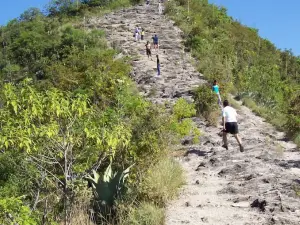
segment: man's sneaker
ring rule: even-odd
[[[222,147],[226,149],[227,150],[228,150],[228,146],[226,145],[222,145]]]
[[[240,147],[240,152],[244,152],[244,148],[241,144]]]

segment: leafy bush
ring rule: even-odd
[[[38,223],[34,216],[31,212],[29,207],[25,206],[22,201],[21,198],[3,198],[5,199],[0,199],[0,223],[3,224],[15,224],[26,225],[37,225]]]
[[[183,98],[179,98],[181,99],[178,99],[173,107],[173,114],[175,118],[179,120],[181,119],[188,118],[192,117],[196,115],[195,105],[194,104],[190,104]]]
[[[171,126],[171,130],[172,130],[179,135],[178,138],[182,138],[182,137],[190,135],[194,138],[193,140],[196,144],[198,141],[198,137],[200,136],[200,132],[191,118],[192,117],[196,115],[196,112],[195,105],[187,102],[184,98],[179,98],[175,104],[172,109]]]
[[[202,85],[197,88],[194,92],[194,98],[197,111],[198,114],[204,116],[204,118],[208,120],[208,122],[212,125],[216,125],[219,117],[221,115],[220,110],[218,104],[218,99],[216,94],[212,92],[211,88],[205,85]]]

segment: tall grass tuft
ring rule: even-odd
[[[122,218],[124,219],[118,223],[121,225],[160,225],[164,224],[164,217],[165,219],[164,213],[164,209],[159,207],[154,204],[146,202],[142,202],[137,208],[132,208],[126,217],[127,218]]]
[[[160,160],[155,166],[149,168],[148,173],[144,180],[142,182],[142,195],[146,196],[146,200],[147,199],[161,206],[164,206],[168,200],[172,199],[177,196],[179,187],[184,184],[184,180],[183,171],[179,163],[174,160],[170,158]]]

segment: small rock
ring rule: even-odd
[[[268,178],[264,178],[261,180],[265,183],[270,183],[270,182]]]
[[[198,186],[200,184],[199,180],[196,180],[196,182],[195,182]]]
[[[203,217],[201,218],[202,222],[208,222],[208,219],[205,217]]]
[[[267,204],[268,203],[264,200],[257,199],[255,200],[251,203],[251,207],[253,208],[256,207],[254,208],[258,208],[263,212],[265,212],[265,207]]]
[[[189,163],[190,159],[189,157],[185,157],[184,159],[187,163],[188,161]]]
[[[252,178],[256,177],[252,174],[251,174],[247,176],[246,175],[245,180],[249,181],[248,180],[254,179]]]
[[[185,205],[187,207],[191,206],[192,205],[188,202],[186,202]]]
[[[205,167],[205,163],[203,162],[201,162],[198,166],[196,170],[194,171],[199,171],[201,167]]]
[[[191,145],[193,142],[193,138],[192,137],[188,137],[184,139],[183,139],[181,143],[183,145]]]

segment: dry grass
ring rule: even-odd
[[[276,112],[265,107],[259,106],[251,99],[249,98],[243,98],[243,105],[244,105],[251,109],[255,114],[264,118],[278,129],[281,130],[283,130],[283,128],[287,121],[287,116],[279,112]]]
[[[90,201],[92,197],[92,193],[90,189],[84,188],[86,189],[81,190],[76,197],[76,200],[74,204],[70,213],[70,224],[75,225],[94,225],[96,224],[92,221],[95,221],[95,216],[91,208]]]
[[[217,109],[213,110],[209,112],[205,112],[204,115],[205,119],[208,121],[209,125],[217,127],[222,114],[221,113],[221,109]]]
[[[164,220],[165,218],[164,213],[164,209],[157,206],[153,204],[145,202],[143,202],[136,208],[131,209],[127,216],[121,221],[120,220],[119,225],[160,225],[164,224]]]
[[[171,158],[165,158],[160,160],[157,164],[149,168],[148,173],[142,183],[142,187],[141,191],[143,195],[147,196],[146,198],[155,203],[164,206],[168,200],[172,199],[177,196],[179,187],[180,187],[184,184],[184,180],[183,171],[181,167],[178,162]]]
[[[173,157],[182,157],[186,155],[187,149],[183,148],[179,149],[178,149],[171,152],[170,155]]]
[[[298,145],[296,146],[300,146],[300,133],[297,133],[294,138],[294,143]]]
[[[86,207],[78,205],[73,208],[72,209],[72,213],[70,219],[70,224],[75,225],[95,225],[95,223],[91,222],[94,220],[94,216],[92,212],[90,211],[88,211],[88,207]]]
[[[229,97],[229,102],[232,107],[238,110],[242,109],[241,108],[241,105],[234,99],[235,98]]]

